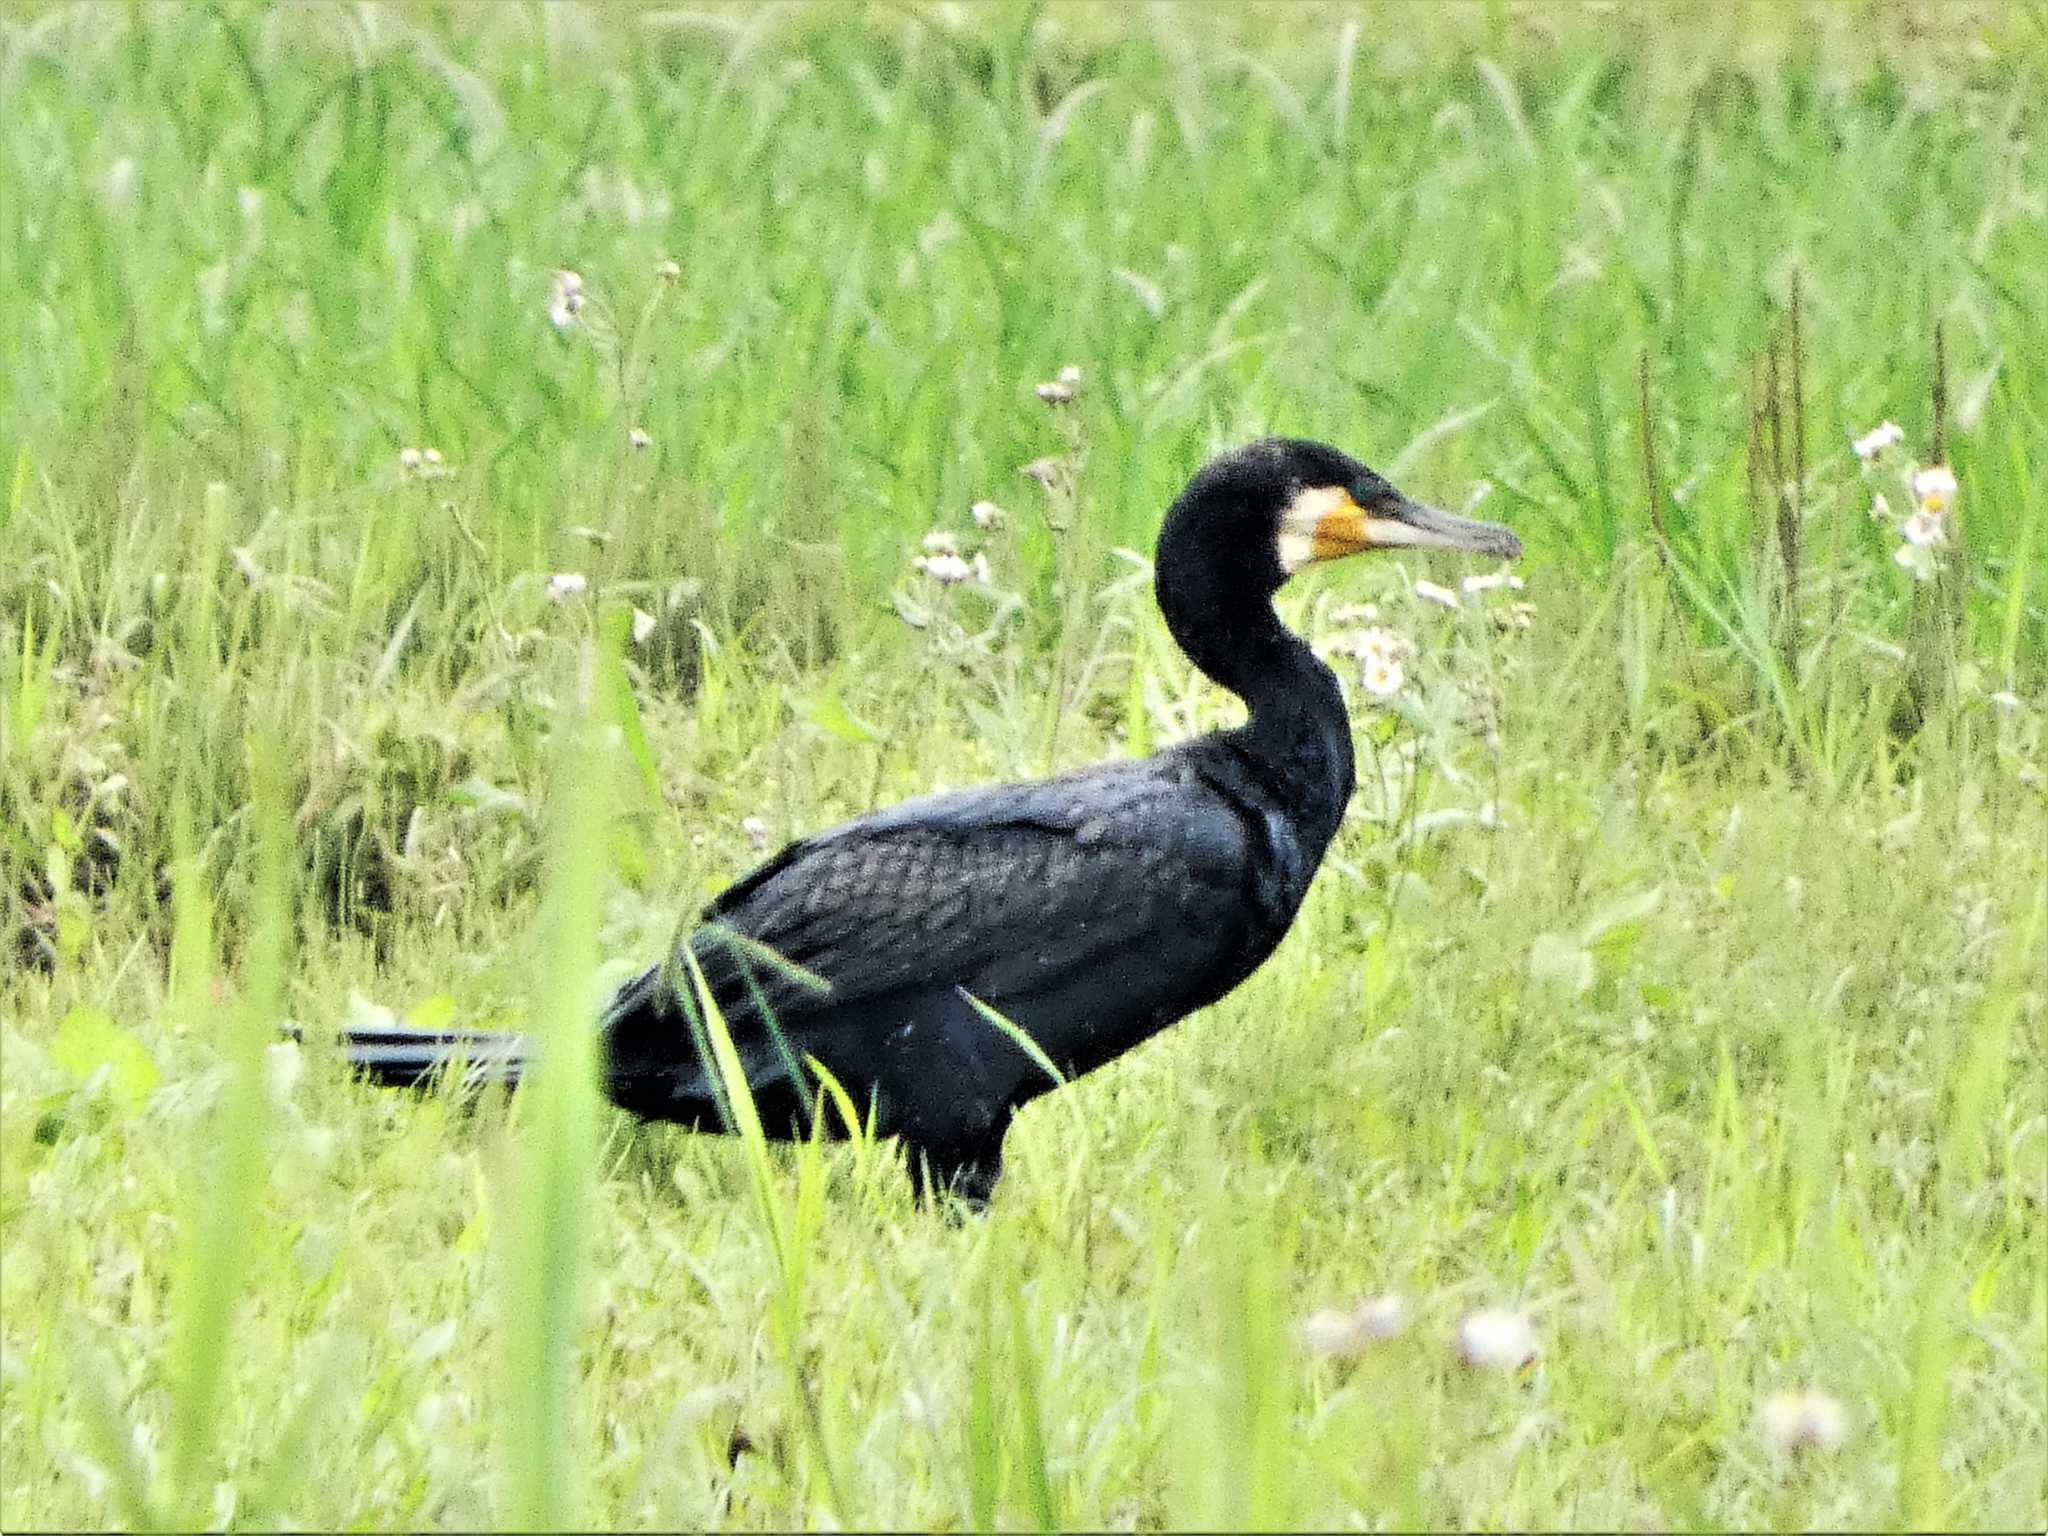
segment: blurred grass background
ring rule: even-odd
[[[0,1524],[1782,1524],[2042,1525],[2044,749],[2048,269],[2043,6],[1474,6],[53,7],[0,23],[0,832],[11,966],[0,988]],[[1295,937],[1239,997],[1022,1117],[994,1215],[958,1231],[917,1213],[884,1147],[777,1153],[635,1129],[590,1107],[573,1072],[518,1109],[377,1098],[337,1073],[323,1043],[352,1016],[558,1030],[769,844],[908,794],[1136,752],[1230,716],[1171,649],[1142,578],[1159,511],[1209,452],[1269,429],[1329,438],[1423,496],[1513,522],[1530,544],[1527,632],[1415,602],[1407,564],[1356,562],[1289,592],[1288,617],[1321,637],[1366,599],[1421,647],[1410,696],[1360,720],[1364,789]],[[1919,586],[1897,567],[1847,443],[1885,417],[1963,487],[1940,580]],[[1306,1359],[1293,1330],[1310,1309],[1392,1288],[1413,1300],[1409,1333],[1355,1363]],[[1833,1455],[1785,1455],[1754,1433],[1760,1398],[1813,1384],[1844,1402],[1851,1434]],[[1444,1337],[1482,1303],[1533,1315],[1542,1365],[1499,1380],[1457,1366]],[[982,547],[992,586],[936,593],[908,565],[934,527]],[[549,323],[561,268],[587,285],[576,325]],[[1080,400],[1049,410],[1031,387],[1072,363]],[[304,1025],[304,1051],[265,1049],[281,1013]]]

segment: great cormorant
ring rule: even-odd
[[[723,1016],[768,1133],[805,1135],[819,1087],[804,1058],[826,1067],[883,1134],[902,1138],[921,1188],[936,1183],[979,1205],[999,1177],[1003,1136],[1016,1110],[1056,1081],[977,1001],[1022,1032],[1068,1078],[1093,1070],[1238,986],[1273,952],[1297,912],[1355,786],[1350,727],[1334,675],[1277,617],[1271,599],[1287,578],[1311,563],[1384,547],[1449,548],[1514,559],[1521,545],[1510,530],[1420,506],[1348,455],[1316,442],[1270,437],[1216,458],[1199,471],[1167,514],[1156,549],[1155,594],[1170,633],[1205,676],[1244,700],[1248,722],[1182,742],[1147,758],[1102,764],[1049,779],[934,795],[862,817],[790,845],[717,896],[679,952],[622,987],[602,1014],[602,1086],[613,1102],[643,1117],[717,1130],[731,1125],[697,1011],[688,953]],[[419,1085],[455,1059],[483,1078],[516,1081],[526,1050],[517,1035],[352,1031],[348,1058],[378,1082]]]

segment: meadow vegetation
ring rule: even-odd
[[[0,1526],[2043,1526],[2048,1358],[2048,895],[2048,286],[2048,11],[2015,7],[1345,7],[55,7],[0,25],[0,1245]],[[1359,798],[1292,936],[1236,996],[1021,1115],[991,1214],[956,1224],[920,1209],[888,1143],[782,1147],[638,1127],[598,1103],[583,1071],[594,1004],[767,847],[908,795],[1144,752],[1234,713],[1175,651],[1149,599],[1158,514],[1209,452],[1268,430],[1329,439],[1420,496],[1517,526],[1527,587],[1464,590],[1458,562],[1363,558],[1295,582],[1282,609],[1344,668],[1362,755]],[[516,1099],[377,1094],[338,1068],[336,1029],[390,1020],[539,1031],[552,1068]],[[1912,464],[1952,469],[1936,541],[1907,535]],[[1851,443],[1886,419],[1902,430],[1870,466]]]

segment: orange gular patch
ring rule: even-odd
[[[1277,543],[1280,562],[1290,574],[1313,562],[1338,558],[1366,549],[1370,544],[1369,519],[1345,488],[1332,486],[1311,486],[1298,491],[1282,515]]]
[[[1340,504],[1323,513],[1315,522],[1311,539],[1311,558],[1318,561],[1341,558],[1372,547],[1372,520],[1352,499],[1347,492],[1340,490],[1335,493],[1341,500]]]

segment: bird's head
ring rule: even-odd
[[[1156,597],[1175,637],[1207,674],[1242,692],[1250,680],[1244,671],[1244,626],[1272,623],[1271,597],[1289,577],[1311,564],[1375,549],[1453,549],[1508,559],[1520,557],[1521,541],[1505,527],[1436,510],[1409,499],[1367,466],[1326,444],[1272,436],[1219,456],[1200,469],[1170,510],[1160,534],[1155,565]]]
[[[1241,573],[1269,592],[1309,565],[1379,548],[1452,549],[1514,560],[1522,553],[1519,538],[1505,527],[1444,512],[1412,500],[1367,466],[1328,445],[1299,439],[1265,438],[1212,460],[1191,482],[1162,533],[1162,555],[1174,532],[1202,535],[1186,541],[1215,547],[1225,541],[1238,547]]]

